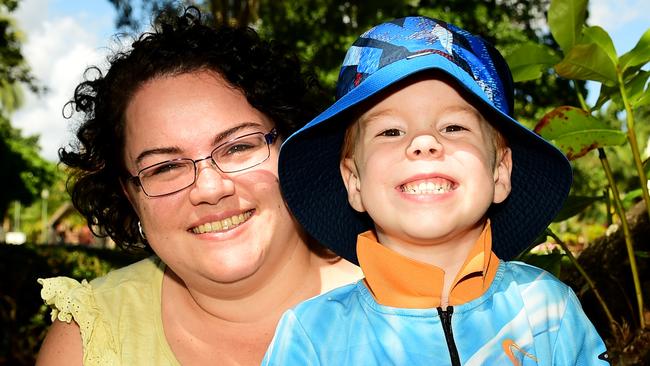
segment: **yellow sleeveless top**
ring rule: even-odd
[[[151,257],[114,271],[89,283],[84,279],[81,283],[68,277],[56,277],[37,280],[42,285],[41,296],[52,309],[52,322],[56,319],[67,322],[74,320],[80,327],[83,349],[83,364],[87,366],[98,365],[180,365],[170,348],[164,334],[161,312],[161,289],[165,265],[156,257]]]

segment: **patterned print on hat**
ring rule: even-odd
[[[483,40],[461,29],[442,21],[419,17],[420,18],[405,18],[379,25],[362,34],[350,48],[347,53],[341,69],[337,86],[337,100],[362,83],[369,76],[378,70],[397,61],[432,54],[436,54],[452,62],[466,72],[479,86],[494,106],[510,116],[508,98],[513,99],[505,92],[497,70],[491,62],[491,58]]]

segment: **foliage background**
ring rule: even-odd
[[[408,15],[419,14],[447,20],[481,35],[507,55],[524,43],[543,44],[560,53],[559,47],[548,32],[545,19],[550,0],[376,0],[372,2],[353,0],[213,0],[199,1],[157,0],[107,0],[118,10],[116,25],[124,32],[146,31],[152,13],[164,8],[197,5],[215,22],[252,25],[264,37],[273,38],[293,48],[314,71],[325,90],[323,104],[330,102],[339,67],[347,48],[362,31],[385,20]],[[33,364],[35,354],[49,322],[49,312],[42,304],[35,278],[59,275],[90,279],[136,260],[141,257],[110,250],[63,246],[57,247],[30,244],[22,247],[0,245],[0,334],[0,364]],[[65,172],[39,156],[38,136],[25,136],[10,124],[13,113],[22,101],[22,88],[46,92],[33,77],[21,53],[22,35],[11,16],[20,0],[0,0],[0,32],[4,33],[0,46],[0,166],[0,217],[11,216],[13,212],[12,200],[23,203],[23,221],[30,242],[37,242],[41,235],[39,222],[41,209],[40,191],[48,189],[54,198],[47,212],[50,216],[57,206],[67,199],[64,192]],[[516,84],[515,116],[531,128],[548,110],[560,105],[578,105],[577,91],[585,94],[584,82],[571,83],[548,68],[539,78]],[[553,230],[577,252],[604,239],[612,221],[612,210],[603,199],[574,218],[553,225]],[[531,256],[526,259],[551,270],[572,286],[579,295],[589,316],[593,319],[601,334],[612,337],[599,309],[587,288],[574,273],[565,256],[552,248],[548,254]],[[587,158],[575,162],[573,194],[585,196],[603,195],[607,182],[594,152]],[[630,167],[631,155],[626,149],[608,150],[615,176],[625,197],[625,207],[631,208],[639,201],[637,181]],[[620,313],[631,313],[629,279],[624,256],[612,257],[621,259],[615,268],[592,261],[586,269],[592,274],[606,267],[611,275],[599,281],[612,283],[612,276],[621,285],[610,290]],[[649,133],[650,108],[642,107],[637,110],[637,132],[644,150]],[[610,106],[596,113],[613,126],[619,126],[617,106]],[[648,258],[639,261],[647,282]],[[640,240],[648,239],[641,229]]]

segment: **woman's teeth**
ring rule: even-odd
[[[449,181],[439,182],[433,183],[435,182],[427,181],[429,182],[424,182],[416,183],[418,182],[407,183],[401,186],[401,191],[408,194],[420,195],[423,194],[442,194],[451,191],[453,188],[453,184]]]
[[[239,225],[249,219],[252,215],[252,210],[241,214],[232,216],[221,220],[207,223],[198,226],[191,229],[192,233],[198,234],[221,231],[231,229]]]

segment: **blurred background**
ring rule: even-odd
[[[451,22],[486,38],[511,60],[522,44],[539,44],[561,55],[561,51],[546,21],[551,0],[388,0],[364,1],[323,0],[224,0],[196,1],[140,0],[0,0],[0,123],[0,365],[31,365],[51,319],[38,294],[36,278],[60,275],[91,279],[141,258],[145,253],[125,253],[116,248],[109,238],[97,237],[71,205],[65,189],[67,176],[65,167],[57,165],[57,150],[75,140],[71,131],[77,122],[63,109],[88,66],[96,65],[105,69],[107,55],[129,43],[132,35],[149,29],[153,13],[167,7],[198,6],[212,22],[252,26],[264,37],[278,40],[297,52],[307,65],[315,70],[318,80],[325,90],[323,103],[330,103],[340,64],[347,48],[361,32],[385,20],[417,13]],[[582,159],[573,161],[575,180],[571,195],[582,199],[572,213],[552,225],[553,237],[541,237],[539,245],[520,258],[548,269],[575,288],[586,311],[617,356],[618,364],[650,364],[648,353],[650,335],[638,325],[641,317],[650,317],[644,307],[639,316],[619,223],[611,203],[608,179],[594,150]],[[516,117],[532,129],[547,112],[560,105],[593,105],[592,113],[611,128],[626,131],[626,110],[619,100],[600,103],[601,82],[562,78],[550,64],[534,77],[516,83]],[[566,3],[584,3],[586,24],[600,26],[611,37],[618,56],[632,50],[650,26],[650,4],[645,0],[573,0]],[[630,217],[644,293],[649,294],[648,274],[649,222],[629,148],[607,149],[623,204]],[[647,161],[650,108],[649,102],[634,107],[635,127],[643,160]],[[576,258],[599,285],[617,320],[614,328],[571,258]],[[648,63],[643,63],[636,72],[648,72]],[[647,92],[647,76],[640,87]]]

